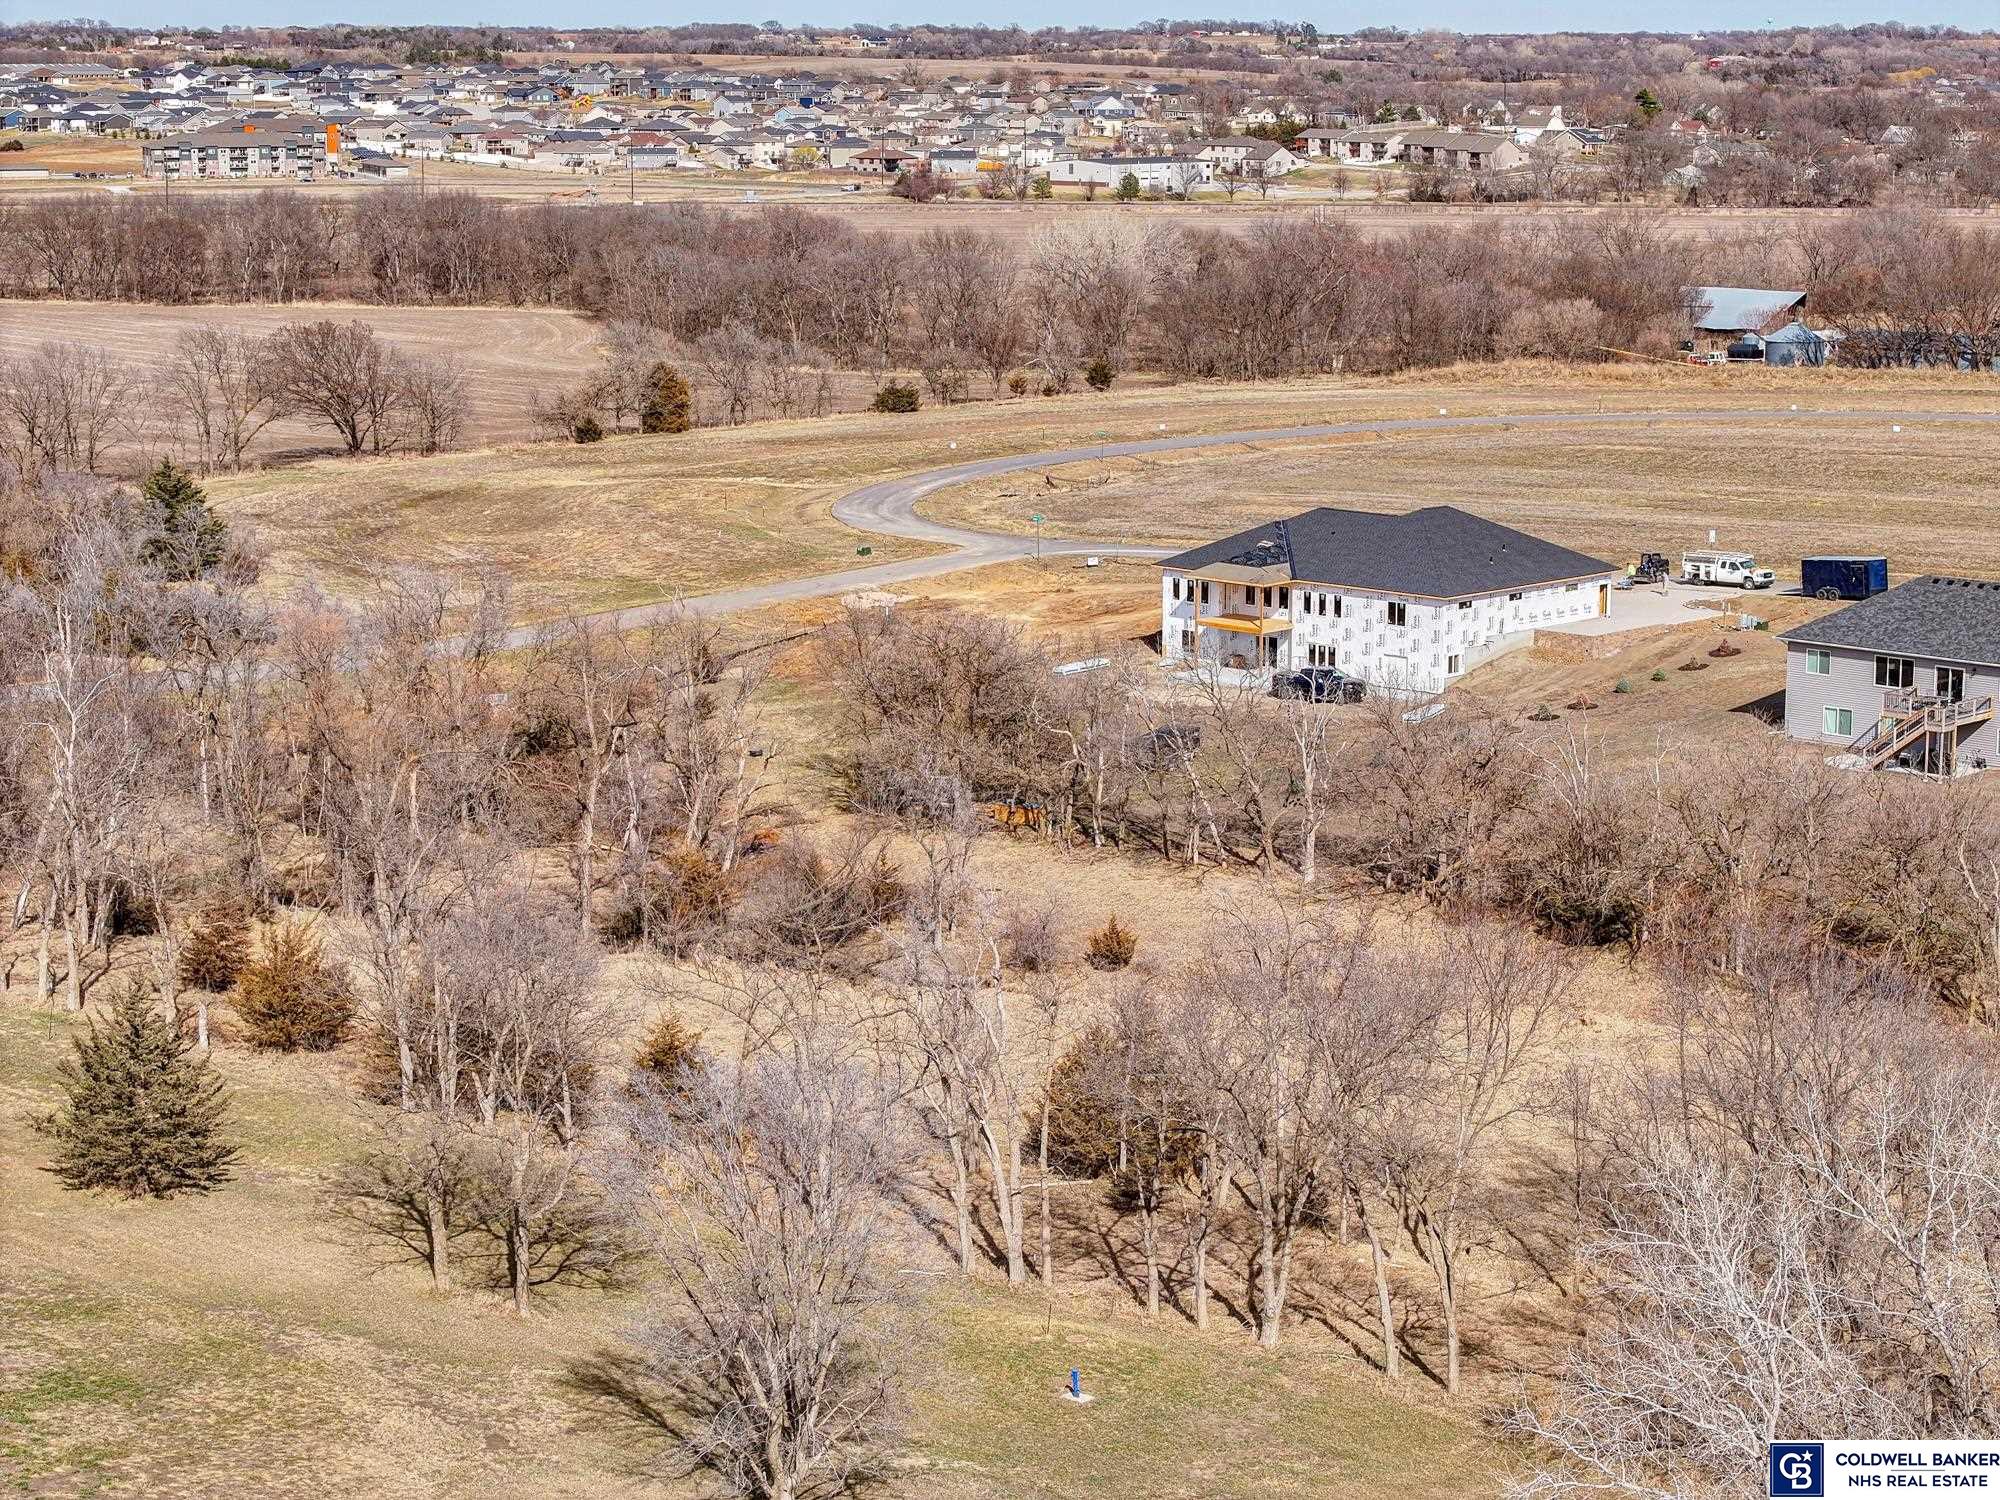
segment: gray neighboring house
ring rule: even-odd
[[[1530,642],[1534,629],[1608,614],[1611,585],[1622,571],[1608,563],[1447,505],[1396,515],[1322,507],[1273,521],[1163,560],[1161,652],[1171,661],[1260,673],[1330,666],[1369,684],[1417,692],[1436,693],[1483,661]]]
[[[1938,774],[1952,774],[2000,763],[2000,736],[1995,719],[1996,695],[2000,695],[2000,582],[1934,575],[1919,578],[1782,634],[1787,649],[1785,727],[1789,737],[1845,747],[1870,769],[1894,764]]]

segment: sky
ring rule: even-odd
[[[668,10],[636,0],[590,0],[583,4],[550,5],[549,0],[211,0],[95,0],[63,13],[88,13],[120,25],[312,24],[343,21],[365,24],[496,24],[596,26],[679,24],[703,20],[775,20],[788,24],[909,24],[926,21],[1028,26],[1130,23],[1160,16],[1160,7],[1137,0],[995,0],[806,0],[750,0],[763,7],[754,16],[729,4]],[[1768,0],[1683,0],[1664,6],[1653,0],[1402,0],[1373,12],[1346,8],[1324,14],[1282,6],[1236,12],[1264,18],[1274,15],[1311,22],[1330,33],[1371,25],[1437,26],[1466,31],[1542,32],[1568,30],[1617,31],[1664,27],[1712,29],[1896,21],[1990,29],[2000,22],[2000,7],[1986,0]],[[32,0],[0,0],[0,18],[25,15]],[[1217,2],[1195,13],[1231,14],[1231,8]]]

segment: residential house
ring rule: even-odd
[[[1172,662],[1264,672],[1330,666],[1378,687],[1437,693],[1482,662],[1528,642],[1536,628],[1608,614],[1611,586],[1621,571],[1608,563],[1447,505],[1396,515],[1322,507],[1273,521],[1162,561],[1162,652]]]
[[[1526,162],[1526,153],[1511,137],[1447,128],[1414,128],[1402,134],[1401,157],[1408,164],[1475,172],[1509,170]]]
[[[1894,765],[1940,774],[1982,769],[2000,760],[2000,731],[1996,731],[1995,703],[2000,691],[2000,582],[1942,575],[1920,577],[1782,634],[1787,652],[1784,731],[1795,739],[1845,748],[1859,766],[1878,768]]]
[[[1508,123],[1515,143],[1523,147],[1535,146],[1547,132],[1563,130],[1566,126],[1562,106],[1558,104],[1545,107],[1530,107],[1515,112]]]
[[[895,175],[907,169],[914,169],[922,159],[912,153],[889,147],[879,146],[853,154],[850,163],[851,169],[857,172],[885,175]]]
[[[1305,164],[1287,147],[1280,143],[1249,136],[1190,140],[1182,149],[1182,154],[1210,162],[1215,176],[1276,178],[1298,169]]]
[[[1411,127],[1388,126],[1384,127],[1363,127],[1337,132],[1307,131],[1306,136],[1309,154],[1323,154],[1332,160],[1354,164],[1378,164],[1391,162],[1400,158],[1405,138]]]

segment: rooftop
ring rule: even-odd
[[[1782,634],[1781,639],[1790,643],[1850,648],[1981,665],[2000,665],[2000,582],[1943,575],[1928,575],[1911,581]]]
[[[1450,506],[1433,506],[1398,515],[1320,507],[1242,532],[1165,559],[1160,566],[1194,573],[1214,568],[1273,570],[1272,578],[1440,598],[1452,598],[1524,588],[1615,572],[1610,564]]]
[[[1688,289],[1696,311],[1695,326],[1705,331],[1722,332],[1743,330],[1762,331],[1775,320],[1785,316],[1805,298],[1804,291],[1707,286]]]

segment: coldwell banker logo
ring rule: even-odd
[[[1769,1494],[1773,1497],[1789,1497],[1793,1500],[1821,1500],[1825,1493],[1824,1444],[1817,1442],[1770,1443],[1768,1452],[1769,1474]]]

